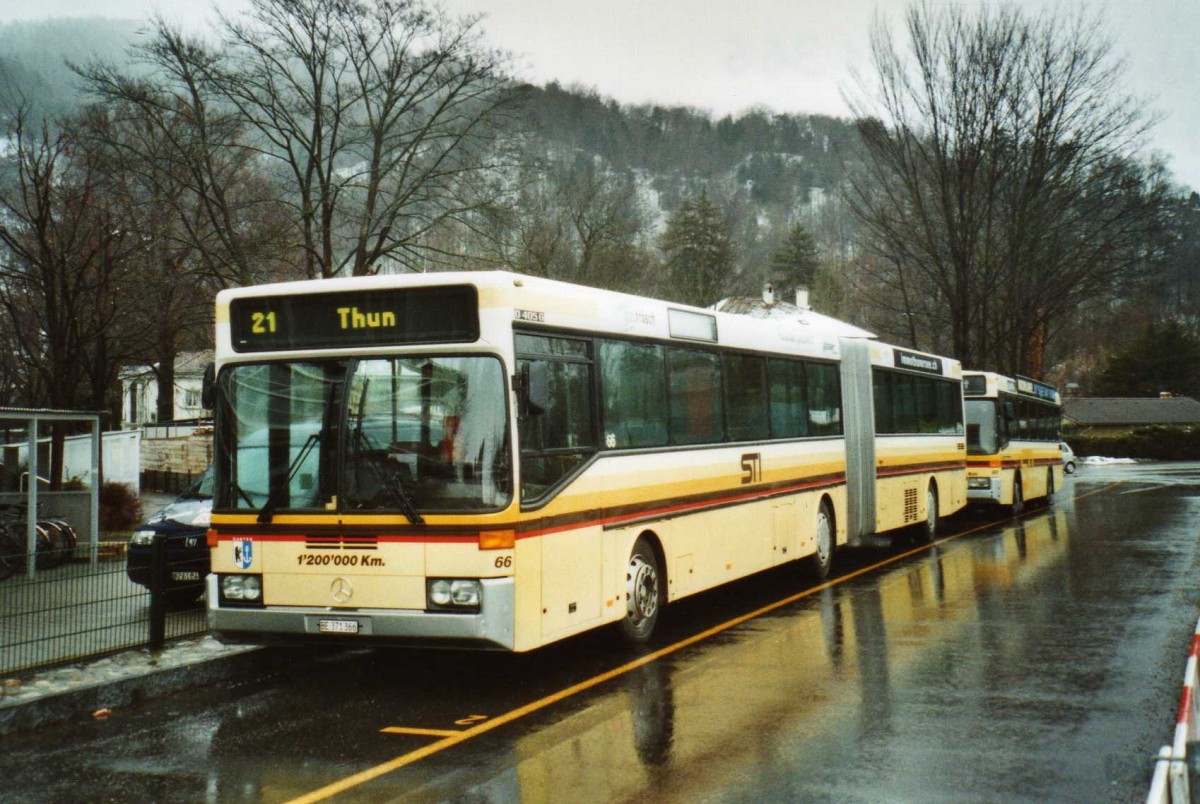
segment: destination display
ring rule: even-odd
[[[479,332],[477,292],[472,285],[422,288],[355,290],[324,293],[236,298],[230,302],[230,328],[233,350],[241,352],[381,346],[439,342],[472,342],[478,339]]]
[[[966,396],[986,396],[987,392],[987,378],[982,375],[966,375],[963,379],[963,394]]]
[[[1038,381],[1023,377],[1017,377],[1017,388],[1020,393],[1037,397],[1052,402],[1058,402],[1058,395],[1057,391],[1054,387]]]
[[[900,349],[894,349],[894,367],[938,375],[943,373],[942,359],[905,351]]]

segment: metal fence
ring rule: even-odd
[[[0,673],[5,675],[99,656],[137,647],[160,647],[164,640],[201,634],[207,629],[202,602],[181,606],[169,607],[163,594],[152,595],[150,591],[129,581],[126,571],[126,544],[122,542],[101,543],[97,562],[76,559],[72,550],[56,556],[38,551],[38,563],[46,565],[31,578],[20,572],[0,581]],[[161,577],[170,571],[170,564],[160,555],[155,567]]]
[[[1173,742],[1160,750],[1146,804],[1189,804],[1196,801],[1200,788],[1200,736],[1197,732],[1197,725],[1200,718],[1200,696],[1196,695],[1200,682],[1200,622],[1193,634],[1185,670],[1184,679]]]

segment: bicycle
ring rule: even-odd
[[[53,517],[39,521],[38,525],[51,532],[51,540],[56,546],[53,562],[54,567],[73,558],[78,542],[78,535],[74,528],[63,519]],[[53,535],[56,530],[57,534]]]
[[[24,549],[20,537],[21,531],[13,527],[12,519],[8,517],[0,518],[0,580],[7,579],[23,567],[24,563]]]
[[[73,556],[78,540],[77,534],[73,527],[61,519],[53,518],[36,521],[36,541],[37,567],[47,569],[57,567]],[[24,506],[2,506],[0,510],[0,580],[4,580],[25,567],[25,541],[26,515]]]

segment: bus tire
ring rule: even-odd
[[[626,611],[621,623],[623,635],[628,641],[638,644],[647,643],[653,632],[663,605],[664,587],[658,559],[650,540],[640,536],[633,546],[627,567],[626,586]]]
[[[937,539],[940,522],[938,512],[938,497],[935,484],[931,481],[927,489],[926,501],[927,517],[920,531],[920,539],[922,543],[929,544]]]
[[[1014,517],[1022,512],[1024,505],[1021,476],[1019,473],[1014,476],[1012,498],[1010,508],[1010,512]]]
[[[823,499],[817,513],[815,532],[816,551],[810,558],[810,567],[819,580],[824,580],[829,576],[833,563],[836,546],[836,533],[833,515],[828,499]]]
[[[1053,468],[1049,468],[1047,471],[1047,483],[1046,504],[1049,505],[1052,501],[1052,497],[1056,491]]]

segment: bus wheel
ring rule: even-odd
[[[1012,499],[1010,509],[1010,513],[1015,516],[1021,513],[1023,509],[1023,498],[1021,477],[1018,473],[1014,478],[1013,486]]]
[[[1054,480],[1054,473],[1052,468],[1047,470],[1047,485],[1046,504],[1049,505],[1052,501],[1052,497],[1056,491]]]
[[[921,538],[923,543],[931,543],[937,538],[939,526],[938,503],[938,499],[936,490],[932,482],[927,490],[926,502],[927,516],[925,523],[921,531]]]
[[[835,534],[833,516],[828,501],[823,500],[817,514],[815,535],[816,543],[816,551],[811,557],[811,567],[819,580],[824,580],[829,576],[833,562],[835,547]]]
[[[622,623],[622,630],[625,638],[634,643],[645,643],[653,633],[661,609],[662,595],[661,575],[656,555],[648,540],[643,537],[638,539],[633,548],[627,568],[626,593],[626,613]]]

